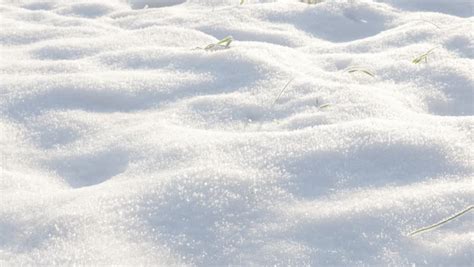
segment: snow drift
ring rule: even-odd
[[[473,215],[467,215],[435,231],[408,238],[408,232],[437,221],[473,203],[473,65],[472,4],[468,1],[399,1],[379,0],[327,1],[314,5],[291,1],[206,1],[162,0],[154,1],[5,1],[1,2],[0,129],[0,263],[9,265],[30,264],[61,264],[260,265],[472,265]],[[229,49],[210,51],[199,49],[229,35],[234,39]],[[415,65],[411,60],[434,48],[425,60]]]

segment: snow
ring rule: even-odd
[[[294,266],[419,265],[472,266],[473,214],[468,214],[436,230],[411,237],[408,233],[454,214],[472,204],[474,164],[473,62],[474,58],[473,5],[470,0],[329,0],[312,5],[294,1],[216,1],[178,0],[42,1],[0,0],[0,265],[200,265],[290,265]],[[200,49],[230,35],[234,39],[229,48],[216,51]],[[414,65],[411,60],[433,48],[426,60]],[[360,71],[347,72],[354,67],[374,73],[374,77]]]

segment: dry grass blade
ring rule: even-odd
[[[233,40],[234,39],[230,36],[228,36],[220,40],[217,44],[218,45],[222,45],[226,47],[227,48]]]
[[[363,68],[351,68],[346,71],[349,73],[354,73],[359,72],[363,73],[372,77],[375,77],[375,74],[368,70]]]
[[[233,40],[232,36],[228,36],[224,38],[218,41],[218,42],[214,44],[210,44],[205,47],[204,50],[218,50],[225,49],[229,48],[230,45]]]
[[[272,104],[272,108],[274,106],[281,96],[286,89],[289,85],[289,84],[295,79],[293,78],[289,80],[282,89],[279,93],[278,95]]]
[[[465,214],[471,210],[474,209],[474,205],[472,205],[462,211],[454,215],[435,224],[425,227],[421,228],[410,233],[409,232],[409,236],[413,236],[420,233],[432,230],[455,219]]]
[[[328,107],[332,105],[330,104],[324,104],[318,107],[319,109],[323,109]]]
[[[429,50],[412,60],[412,63],[417,64],[418,64],[423,61],[427,62],[427,57],[432,53],[433,53],[434,50],[438,48],[439,47],[435,47]]]
[[[415,21],[424,22],[430,24],[438,29],[441,29],[441,27],[434,23],[430,21],[422,19],[416,19],[411,21]]]

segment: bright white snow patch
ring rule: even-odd
[[[134,264],[173,265],[344,265],[437,265],[462,266],[472,265],[473,214],[461,218],[437,230],[414,237],[406,236],[411,231],[438,221],[472,204],[473,152],[473,68],[474,48],[472,6],[470,1],[415,0],[411,1],[373,0],[330,1],[309,5],[296,1],[216,1],[152,0],[71,1],[49,0],[39,1],[1,0],[0,11],[0,265]],[[199,49],[230,35],[235,39],[227,50],[209,51]],[[426,61],[414,65],[411,60],[433,48]],[[374,77],[362,71],[349,72],[353,67],[372,72]]]

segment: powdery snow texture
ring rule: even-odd
[[[473,220],[472,213],[429,233],[408,237],[408,232],[436,222],[472,204],[473,188],[473,66],[474,48],[472,6],[469,0],[378,0],[326,1],[312,6],[295,1],[230,1],[139,0],[119,1],[2,0],[0,7],[0,59],[0,265],[65,264],[250,265],[436,265],[465,266],[473,264]],[[229,49],[211,52],[199,49],[229,35],[234,37]],[[425,63],[413,64],[411,60],[433,48]],[[359,72],[348,73],[353,66],[369,70],[375,77]],[[285,83],[292,81],[277,100]]]

